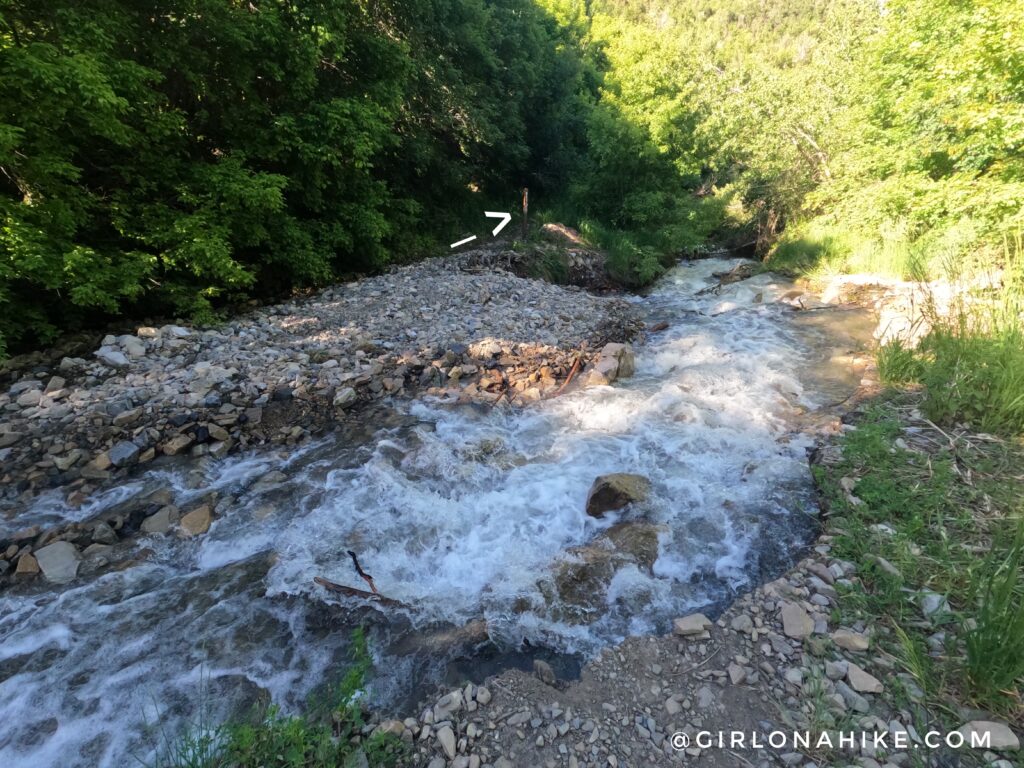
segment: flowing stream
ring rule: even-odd
[[[15,525],[84,517],[156,488],[169,489],[180,509],[216,490],[218,517],[209,533],[195,540],[143,536],[132,566],[58,588],[0,596],[0,763],[36,766],[121,766],[150,757],[163,738],[205,718],[223,718],[266,696],[290,708],[344,671],[352,627],[368,625],[377,664],[369,695],[399,709],[447,673],[480,676],[542,652],[567,675],[588,655],[629,635],[667,631],[672,618],[699,609],[713,612],[738,591],[781,574],[813,537],[817,512],[807,461],[809,427],[855,389],[859,377],[841,357],[870,333],[864,317],[837,309],[800,313],[780,300],[794,286],[768,274],[712,290],[712,272],[728,270],[737,261],[709,260],[678,266],[636,303],[647,322],[670,324],[636,348],[636,375],[613,386],[581,390],[522,409],[485,408],[420,399],[400,404],[363,436],[341,433],[287,452],[277,449],[150,470],[75,512],[44,498]],[[656,532],[655,552],[631,557],[567,590],[559,582],[565,563],[588,563],[588,546],[626,520]],[[609,472],[636,472],[651,479],[652,496],[636,509],[593,520],[583,510],[593,478]],[[345,552],[353,549],[382,594],[404,605],[386,609],[327,593],[312,577],[366,589]]]

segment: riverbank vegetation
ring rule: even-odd
[[[828,528],[836,555],[857,564],[861,580],[842,592],[837,609],[844,624],[859,621],[876,628],[876,637],[897,666],[897,678],[906,701],[927,704],[929,715],[955,729],[961,714],[959,707],[980,707],[1018,724],[1024,718],[1019,685],[1024,672],[1024,503],[1024,448],[1021,443],[965,430],[939,428],[922,413],[919,395],[896,395],[873,405],[841,441],[842,460],[817,466],[816,473],[829,504]]]
[[[258,766],[262,768],[337,768],[341,766],[370,766],[386,768],[400,764],[406,749],[393,734],[380,730],[366,736],[359,697],[372,663],[364,634],[358,629],[352,637],[351,663],[343,678],[326,696],[316,701],[301,715],[285,715],[272,705],[256,710],[249,718],[215,724],[197,723],[182,734],[168,734],[159,745],[154,760],[142,763],[153,768],[232,768],[238,766]]]
[[[894,338],[879,347],[877,355],[880,377],[884,383],[895,386],[919,385],[923,387],[923,409],[931,419],[944,424],[963,423],[977,429],[1007,435],[1024,434],[1024,240],[1019,236],[1007,241],[1001,263],[1002,274],[1000,289],[970,289],[961,284],[949,307],[940,312],[931,295],[927,295],[919,320],[929,329],[916,346],[910,346],[903,338]]]
[[[577,226],[610,252],[610,269],[625,285],[648,283],[676,256],[719,248],[767,257],[770,267],[798,274],[867,270],[903,275],[949,266],[989,269],[1000,263],[1002,240],[1020,224],[1024,200],[1024,43],[1012,31],[1024,25],[1024,8],[1010,0],[764,1],[665,0],[637,4],[610,0],[429,0],[273,2],[66,0],[42,4],[7,0],[0,7],[0,342],[15,351],[52,340],[57,333],[117,317],[162,314],[205,320],[234,300],[269,296],[437,252],[466,232],[484,232],[483,209],[513,210],[521,187],[529,186],[536,211]]]

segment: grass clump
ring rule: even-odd
[[[1020,523],[1008,552],[999,552],[989,557],[978,575],[974,601],[978,607],[974,625],[966,634],[966,673],[972,689],[981,693],[986,700],[1015,695],[1017,685],[1024,672],[1024,523]]]
[[[919,381],[924,371],[924,367],[916,351],[899,338],[895,338],[880,345],[876,353],[876,359],[879,377],[883,383],[891,385],[904,385]]]
[[[985,431],[1007,434],[1024,433],[1024,329],[1016,324],[984,330],[937,328],[923,340],[918,360],[918,377],[927,394],[924,407],[932,419],[945,423],[962,421]]]
[[[876,643],[898,661],[934,713],[947,713],[950,727],[958,727],[959,707],[977,705],[1012,721],[1024,718],[1020,687],[1024,679],[1024,487],[1024,444],[963,430],[943,430],[932,425],[919,412],[921,394],[893,398],[868,410],[856,429],[842,437],[842,457],[837,463],[816,467],[817,478],[828,503],[834,555],[857,564],[858,581],[840,594],[839,617],[844,624],[859,621],[876,628]],[[928,596],[938,596],[939,610],[925,611]]]
[[[327,696],[313,703],[304,714],[286,715],[273,705],[262,707],[247,720],[211,726],[200,724],[177,736],[167,739],[158,750],[151,768],[343,768],[350,765],[397,766],[403,754],[403,747],[396,737],[382,733],[363,737],[364,721],[358,699],[370,667],[370,659],[364,634],[359,629],[353,634],[352,655],[353,663],[344,677]]]

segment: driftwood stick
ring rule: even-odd
[[[347,553],[351,558],[358,575],[366,581],[370,587],[373,594],[379,594],[372,577],[363,570],[354,551],[348,550]]]
[[[555,394],[556,397],[562,394],[562,393],[573,379],[578,369],[583,356],[582,350],[581,352],[577,354],[576,358],[568,376],[563,384]]]
[[[407,607],[404,603],[390,598],[385,597],[377,593],[370,592],[332,582],[322,577],[316,576],[312,581],[330,591],[338,593],[349,597],[353,597],[366,600],[372,602],[376,602],[389,607]]]

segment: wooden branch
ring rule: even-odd
[[[372,577],[363,570],[354,551],[349,550],[347,553],[351,558],[358,575],[366,581],[369,585],[373,594],[379,594]]]
[[[563,384],[555,394],[556,397],[562,394],[562,393],[573,379],[578,369],[584,353],[581,350],[577,355],[574,363],[567,378]]]
[[[392,607],[408,607],[402,602],[389,598],[385,597],[380,594],[338,584],[319,576],[312,579],[315,583],[330,591],[338,593],[348,597],[352,597],[378,603],[385,606]]]

